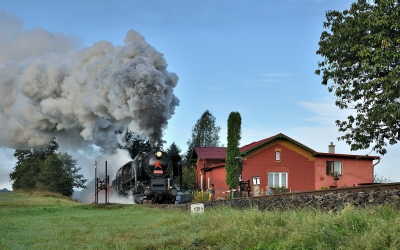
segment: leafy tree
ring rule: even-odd
[[[77,167],[77,161],[70,155],[66,153],[61,154],[61,153],[57,155],[63,164],[63,171],[65,171],[68,176],[73,179],[72,185],[73,187],[78,188],[87,188],[85,184],[88,180],[89,179],[84,179],[84,176],[77,173],[83,168],[81,167]]]
[[[198,146],[205,147],[216,147],[220,145],[219,137],[220,127],[216,125],[216,119],[207,109],[198,120],[191,131],[192,132],[191,139],[187,141],[188,149],[183,158],[183,187],[192,190],[195,188],[195,183],[196,179],[195,170],[191,166],[191,157],[193,153],[194,147]]]
[[[20,188],[28,189],[32,189],[36,187],[36,177],[40,171],[40,168],[43,164],[44,160],[40,157],[41,153],[32,149],[28,150],[16,150],[13,155],[18,159],[15,168],[14,166],[14,171],[9,174],[10,180],[14,181],[13,182],[12,187],[14,189],[22,189]]]
[[[182,190],[195,190],[196,188],[196,170],[191,167],[192,166],[187,166],[182,169]]]
[[[228,118],[227,131],[227,147],[226,156],[227,154],[226,163],[226,181],[227,185],[231,188],[236,188],[238,184],[238,178],[241,173],[241,165],[240,160],[235,158],[240,156],[240,152],[239,148],[241,136],[241,122],[242,122],[241,118],[240,113],[236,112],[231,112]]]
[[[55,153],[59,148],[58,144],[54,138],[47,147],[43,148],[24,150],[16,150],[13,155],[17,158],[17,162],[13,172],[9,174],[10,179],[14,181],[13,184],[13,189],[25,188],[26,189],[32,189],[36,187],[36,178],[40,171],[40,169],[47,157]]]
[[[337,98],[335,104],[342,109],[352,109],[356,110],[356,115],[349,115],[345,121],[336,120],[340,132],[346,133],[337,139],[344,140],[354,150],[366,149],[373,145],[373,150],[383,155],[387,152],[386,147],[388,142],[391,146],[397,143],[400,138],[400,14],[400,5],[398,0],[385,0],[375,1],[359,0],[351,5],[350,9],[342,12],[336,11],[327,11],[326,16],[327,20],[324,24],[324,28],[329,29],[321,34],[317,54],[321,55],[324,60],[318,63],[317,75],[322,75],[322,84],[329,85],[328,90],[334,93]]]
[[[84,184],[87,180],[83,179],[83,175],[79,175],[78,172],[81,168],[76,168],[76,161],[70,155],[57,153],[58,145],[54,139],[46,149],[15,150],[14,156],[18,159],[13,171],[10,175],[10,179],[13,180],[13,189],[33,189],[37,188],[60,193],[67,196],[73,195],[73,187],[86,188]]]
[[[83,175],[79,175],[77,172],[82,168],[76,166],[76,160],[66,153],[62,154],[58,153],[59,154],[52,154],[45,160],[40,172],[37,177],[37,186],[43,189],[54,192],[60,193],[66,196],[71,196],[73,193],[73,187],[82,188],[86,188],[85,184],[88,179],[83,179]]]
[[[66,196],[71,196],[73,193],[73,178],[65,171],[63,163],[58,154],[53,154],[48,157],[41,168],[41,170],[37,177],[37,186],[38,188],[62,194]]]

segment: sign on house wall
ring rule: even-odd
[[[259,196],[261,195],[260,188],[260,177],[258,176],[256,176],[251,178],[253,179],[253,184],[254,196]]]
[[[252,177],[253,181],[253,185],[260,185],[260,177],[258,176],[254,176],[256,177]]]

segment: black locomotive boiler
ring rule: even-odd
[[[182,179],[182,161],[180,155],[169,155],[168,153],[158,150],[156,150],[151,152],[138,154],[133,160],[127,163],[118,170],[116,174],[116,178],[112,181],[112,186],[120,195],[127,196],[132,194],[135,202],[140,204],[145,203],[167,203],[171,204],[175,203],[176,197],[178,194],[177,185],[177,181]]]

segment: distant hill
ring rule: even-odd
[[[0,192],[11,192],[11,190],[6,189],[8,188],[4,188],[0,190]]]

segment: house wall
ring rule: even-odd
[[[310,152],[286,140],[276,140],[273,142],[264,146],[247,156],[243,158],[243,180],[250,180],[252,186],[252,178],[256,176],[260,176],[260,189],[266,190],[265,189],[268,183],[268,172],[286,172],[288,177],[287,184],[292,191],[297,191],[314,190],[315,173],[314,168],[316,159],[312,156]],[[280,161],[276,161],[276,151],[280,151]]]
[[[226,174],[225,167],[216,167],[218,168],[213,168],[212,171],[205,172],[203,175],[202,173],[200,178],[203,178],[204,184],[203,190],[206,190],[208,187],[208,178],[210,178],[210,184],[214,184],[214,188],[216,192],[216,197],[222,197],[224,192],[226,192],[230,189],[226,183]],[[202,188],[198,188],[199,190]]]
[[[327,157],[323,156],[323,157],[318,156],[316,161],[315,178],[315,190],[321,189],[321,187],[326,187],[335,186],[335,182],[332,176],[326,174],[326,161],[342,161],[342,174],[337,182],[337,187],[350,186],[356,186],[360,183],[373,183],[373,161],[370,159],[362,159],[342,158],[331,156]]]
[[[202,189],[204,190],[208,188],[208,178],[210,178],[210,184],[213,183],[215,184],[215,189],[216,189],[220,188],[218,183],[225,183],[225,170],[222,166],[222,170],[218,170],[214,169],[211,171],[205,172],[204,175],[201,171],[201,169],[205,166],[209,167],[215,164],[223,163],[225,161],[223,160],[207,160],[199,159],[197,163],[196,170],[197,168],[196,175],[196,186],[197,190],[201,190]],[[203,179],[203,187],[201,187],[201,179]],[[219,172],[223,171],[222,172],[224,173],[217,173]]]
[[[336,155],[313,156],[311,152],[296,144],[284,139],[277,139],[265,145],[260,147],[243,156],[242,160],[243,170],[241,179],[245,181],[249,180],[253,191],[254,189],[252,181],[253,177],[258,176],[260,179],[260,187],[265,193],[265,189],[268,184],[268,172],[286,172],[288,177],[287,183],[288,187],[293,192],[297,191],[318,190],[322,187],[329,187],[335,185],[332,175],[326,175],[326,161],[342,161],[342,175],[337,183],[337,187],[358,185],[360,183],[368,183],[373,182],[373,161],[370,159],[358,159]],[[203,189],[208,189],[208,178],[210,178],[210,184],[214,183],[217,194],[229,190],[225,180],[226,176],[225,167],[216,167],[206,173],[202,174],[200,170],[205,166],[209,167],[215,164],[223,163],[224,159],[214,160],[209,160],[199,159],[197,163],[196,186],[199,191],[201,188],[201,177],[203,180]],[[275,158],[277,150],[281,153],[279,162]]]

